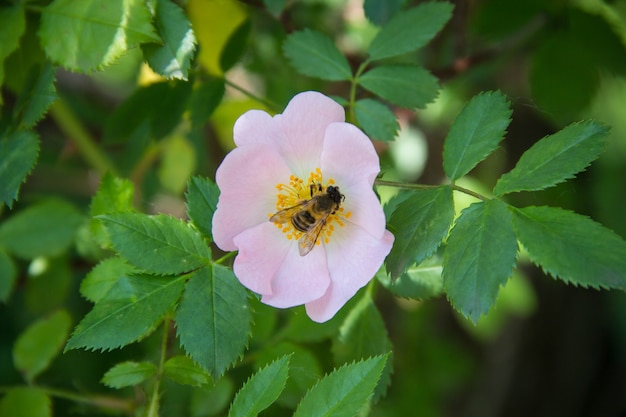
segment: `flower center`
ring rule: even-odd
[[[345,223],[343,221],[351,216],[351,212],[346,213],[341,205],[345,197],[340,191],[339,187],[335,185],[335,181],[331,178],[324,182],[320,168],[316,168],[306,181],[294,175],[290,175],[289,182],[285,184],[281,183],[276,185],[277,193],[276,207],[277,212],[269,215],[271,221],[277,225],[289,240],[295,239],[299,241],[299,249],[302,256],[308,254],[314,247],[322,242],[328,243],[336,227],[343,227]]]

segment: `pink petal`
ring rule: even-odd
[[[350,221],[366,230],[375,237],[381,237],[385,231],[385,218],[379,201],[372,188],[373,182],[380,169],[378,156],[369,138],[361,131],[353,125],[345,123],[334,123],[327,128],[321,161],[321,168],[325,179],[333,178],[346,198],[342,205],[345,213],[351,212]]]
[[[226,251],[231,251],[236,249],[232,239],[246,229],[269,221],[269,215],[276,211],[276,185],[288,181],[291,172],[278,152],[269,146],[262,144],[249,144],[235,149],[226,156],[216,173],[216,181],[221,191],[216,210],[213,217],[212,224],[213,238],[218,247]]]
[[[319,299],[306,304],[306,311],[310,318],[317,322],[323,322],[331,319],[342,306],[373,278],[391,249],[395,237],[387,230],[379,240],[357,226],[345,224],[347,225],[336,230],[331,237],[330,243],[326,245],[329,271],[331,275],[331,284],[327,292]]]
[[[263,295],[261,301],[269,305],[280,308],[286,308],[307,303],[320,298],[327,290],[330,284],[330,279],[325,252],[321,246],[315,248],[307,255],[303,257],[299,255],[297,242],[291,240],[289,250],[280,268],[271,283],[272,291],[271,295]]]
[[[293,244],[285,238],[282,232],[272,223],[268,221],[248,229],[234,237],[234,244],[239,250],[234,262],[233,271],[242,284],[251,290],[259,294],[266,295],[272,294],[272,287],[271,282],[276,273],[281,267],[290,249]]]
[[[258,110],[250,110],[239,117],[235,122],[233,130],[235,145],[240,146],[255,143],[263,143],[275,145],[276,142],[284,141],[284,135],[279,124],[274,118],[264,111]]]
[[[281,150],[296,175],[306,179],[311,171],[320,166],[320,156],[322,151],[326,129],[332,123],[345,121],[345,114],[343,108],[333,100],[317,92],[310,91],[298,94],[292,98],[282,115],[278,115],[274,118],[279,122],[285,135],[285,140],[280,142]]]

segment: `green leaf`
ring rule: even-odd
[[[252,24],[250,20],[246,19],[236,28],[230,36],[221,53],[219,62],[221,70],[225,73],[237,64],[241,59],[248,45]]]
[[[444,287],[449,300],[456,309],[476,323],[480,316],[486,313],[495,304],[499,290],[511,275],[515,264],[518,248],[508,205],[498,200],[489,200],[484,202],[476,203],[463,210],[450,234],[444,254],[443,271]]]
[[[191,179],[189,183],[186,195],[187,203],[187,212],[188,216],[196,227],[202,232],[205,237],[212,239],[212,218],[215,211],[220,191],[216,184],[210,180],[206,178],[196,176]]]
[[[52,257],[60,255],[68,249],[74,240],[76,231],[84,219],[74,206],[67,202],[60,200],[49,200],[31,206],[15,214],[0,225],[0,243],[7,251],[25,259],[32,259],[38,257]]]
[[[193,128],[198,129],[208,122],[210,117],[221,102],[225,92],[224,79],[212,78],[202,83],[198,88],[194,88],[188,104],[188,110],[190,114],[190,120]]]
[[[385,324],[370,295],[366,294],[350,312],[342,325],[336,338],[334,338],[332,348],[334,363],[338,365],[378,355],[384,355],[391,352],[393,348],[387,332]],[[391,354],[385,366],[380,380],[377,385],[373,398],[374,403],[383,396],[391,382],[392,364],[392,358]]]
[[[0,302],[6,303],[8,300],[14,287],[17,276],[17,269],[13,261],[9,255],[4,251],[0,249]]]
[[[29,79],[16,104],[16,112],[19,113],[20,127],[24,129],[31,129],[38,121],[42,119],[52,103],[58,98],[55,87],[55,68],[48,62],[39,70],[33,73],[35,76]]]
[[[126,179],[116,177],[108,171],[102,178],[99,187],[90,204],[90,215],[93,217],[104,214],[108,214],[120,212],[129,212],[134,211],[133,204],[134,190],[134,186],[132,182]],[[109,248],[111,244],[110,240],[103,223],[97,218],[91,218],[89,226],[90,232],[97,242],[103,247]]]
[[[131,276],[122,276],[110,290],[78,324],[64,350],[80,348],[108,350],[125,346],[141,339],[151,333],[161,321],[166,312],[176,304],[184,287],[184,283],[187,276],[177,277]]]
[[[181,344],[192,359],[205,369],[217,380],[226,369],[236,361],[242,353],[250,336],[251,314],[248,303],[248,295],[245,289],[238,281],[230,269],[217,265],[198,271],[186,285],[184,294],[177,310],[176,319],[178,334]]]
[[[52,405],[50,399],[42,389],[27,387],[12,388],[6,391],[6,395],[0,400],[0,416],[5,417],[52,417]]]
[[[416,265],[411,266],[398,278],[394,280],[387,274],[378,274],[377,277],[384,287],[388,289],[396,296],[421,300],[438,296],[443,293],[442,261],[439,256],[433,256]]]
[[[162,44],[146,44],[142,46],[145,58],[152,69],[157,73],[167,78],[174,78],[187,80],[191,62],[195,51],[196,39],[190,23],[182,9],[169,0],[156,0],[154,18],[157,31],[163,42]]]
[[[512,192],[541,190],[555,185],[573,177],[578,173],[584,170],[591,162],[597,158],[604,149],[609,131],[608,127],[592,121],[586,121],[572,124],[552,135],[547,136],[537,142],[523,154],[515,167],[510,172],[503,175],[495,185],[494,194],[498,196]]]
[[[408,10],[399,13],[388,22],[378,33],[371,43],[368,51],[371,60],[377,60],[407,53],[418,49],[429,43],[444,26],[452,16],[453,5],[447,2],[426,2]]]
[[[40,41],[46,53],[54,62],[73,70],[87,72],[112,63],[131,48],[145,42],[160,42],[160,38],[155,33],[151,23],[151,16],[143,0],[84,0],[80,1],[68,0],[56,0],[43,8],[39,33]]]
[[[306,28],[305,30],[293,33],[288,36],[283,45],[283,49],[285,54],[294,68],[302,74],[313,77],[325,80],[334,81],[349,80],[352,76],[352,71],[346,58],[339,50],[330,38],[318,32]]]
[[[438,79],[425,69],[421,67],[409,65],[388,65],[374,68],[364,74],[359,78],[359,82],[364,88],[397,105],[408,108],[423,108],[437,97],[439,88]]]
[[[185,189],[188,182],[196,167],[197,156],[194,147],[186,137],[178,134],[174,134],[163,141],[160,147],[160,164],[157,171],[157,175],[160,182],[164,189],[174,195],[181,195]]]
[[[387,360],[387,355],[378,356],[341,367],[323,378],[305,395],[295,412],[293,417],[321,416],[332,417],[354,417],[371,397]]]
[[[399,129],[399,125],[395,114],[386,106],[378,101],[371,99],[361,99],[356,102],[354,108],[357,121],[362,128],[371,138],[387,142],[392,141],[395,137]]]
[[[17,6],[10,7],[0,6],[0,28],[3,28],[0,32],[0,85],[3,85],[4,79],[4,63],[6,58],[14,51],[18,48],[20,39],[25,31],[26,25],[24,9],[23,7]],[[0,106],[2,103],[2,98],[0,95]]]
[[[389,19],[399,12],[405,0],[365,0],[363,4],[365,15],[369,21],[377,25],[383,25],[389,21]]]
[[[60,310],[48,317],[39,320],[29,326],[18,338],[13,348],[13,355],[15,367],[22,373],[28,383],[32,383],[37,376],[47,369],[51,362],[60,352],[69,334],[71,323],[71,319],[68,313],[64,310]]]
[[[454,206],[451,187],[441,186],[433,188],[413,191],[406,199],[399,204],[389,219],[388,226],[395,237],[394,244],[390,253],[386,258],[385,265],[393,280],[401,276],[410,265],[421,262],[435,252],[443,239],[447,234],[454,217]]]
[[[125,387],[138,385],[157,374],[157,368],[152,362],[137,362],[127,361],[116,365],[106,372],[101,381],[104,384],[109,387],[118,389]]]
[[[112,144],[123,143],[134,137],[160,139],[169,134],[180,123],[192,90],[192,83],[179,80],[171,80],[152,84],[138,89],[119,106],[115,110],[106,122],[104,132],[105,142]]]
[[[286,5],[287,1],[288,0],[263,0],[263,3],[268,10],[271,14],[277,17],[281,15]]]
[[[492,152],[496,149],[499,143],[503,139],[510,121],[511,111],[508,99],[501,93],[496,91],[478,94],[465,106],[454,122],[444,142],[443,165],[446,175],[453,181],[465,175]]]
[[[123,258],[113,257],[102,261],[93,268],[82,281],[80,287],[80,294],[91,302],[96,303],[101,300],[121,277],[130,275],[135,272],[134,268],[127,263]]]
[[[526,248],[532,261],[549,274],[566,282],[585,287],[626,289],[626,242],[612,231],[584,216],[560,208],[544,207],[527,207],[513,210],[513,223],[517,237],[522,245]]]
[[[150,216],[139,213],[116,213],[97,217],[104,222],[114,247],[130,264],[147,272],[157,274],[178,274],[194,270],[210,263],[211,254],[209,248],[198,232],[183,221],[166,215],[160,215]]]
[[[188,385],[198,387],[210,384],[212,383],[212,378],[206,371],[193,362],[193,360],[186,356],[180,355],[170,358],[165,362],[163,370],[164,375],[176,382],[183,385]]]
[[[6,204],[10,209],[14,201],[17,201],[19,189],[26,177],[33,169],[39,153],[39,139],[36,133],[25,131],[20,131],[0,137],[0,179],[0,203]]]
[[[250,377],[238,392],[235,397],[229,411],[229,417],[252,417],[257,415],[272,404],[278,397],[284,389],[288,377],[290,356],[283,356],[260,370]]]

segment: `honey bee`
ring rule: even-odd
[[[332,185],[327,187],[325,192],[321,184],[310,184],[310,199],[302,201],[294,206],[281,210],[274,214],[269,221],[279,224],[290,222],[295,229],[303,233],[303,236],[298,240],[299,254],[303,256],[307,255],[315,246],[320,234],[327,222],[329,216],[339,210],[342,202],[346,198],[340,192],[338,187]]]

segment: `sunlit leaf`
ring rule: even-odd
[[[401,276],[410,265],[421,262],[435,252],[448,232],[454,216],[454,207],[451,188],[446,185],[434,188],[412,191],[408,197],[398,205],[389,220],[388,227],[395,237],[394,245],[385,262],[386,267],[393,280]]]
[[[248,295],[245,289],[240,284],[230,269],[217,265],[198,271],[186,285],[184,294],[177,310],[176,319],[178,334],[182,345],[191,358],[210,373],[213,378],[218,379],[228,367],[232,365],[244,351],[249,337],[252,318],[247,299]]]
[[[339,50],[330,38],[321,33],[308,29],[302,31],[293,33],[288,36],[283,45],[284,54],[289,58],[290,62],[299,73],[313,77],[333,81],[348,80],[352,77],[352,72],[346,58]]]
[[[195,50],[196,40],[190,23],[182,9],[169,0],[156,0],[154,20],[156,29],[162,40],[163,44],[146,44],[142,46],[145,58],[152,69],[157,73],[167,78],[175,78],[187,80],[191,61]]]
[[[503,175],[498,181],[494,189],[494,194],[499,195],[517,191],[530,191],[539,190],[553,186],[574,176],[585,169],[591,162],[597,158],[604,149],[609,131],[608,127],[592,121],[587,121],[573,124],[552,135],[545,137],[536,143],[522,155],[516,166],[510,172]]]
[[[106,372],[101,381],[104,384],[109,387],[118,389],[124,387],[137,385],[145,381],[157,373],[157,368],[152,362],[137,362],[127,361],[116,365]]]
[[[445,249],[443,267],[444,287],[451,304],[465,316],[475,322],[495,304],[500,287],[504,285],[512,273],[516,259],[518,247],[508,206],[498,199],[473,204],[461,212],[451,232]]]
[[[513,210],[513,223],[517,237],[528,252],[532,261],[549,274],[566,282],[585,287],[626,289],[626,242],[614,232],[586,217],[560,208],[545,207],[529,207]]]
[[[211,254],[209,248],[198,232],[183,221],[169,216],[161,215],[150,216],[139,213],[116,213],[99,217],[105,224],[114,247],[130,264],[147,272],[158,274],[177,274],[194,270],[210,263]]]
[[[140,0],[55,0],[42,9],[41,27],[38,33],[46,54],[56,63],[77,71],[90,71],[113,62],[130,48],[145,42],[161,42],[151,24],[151,16],[144,1]]]
[[[71,319],[68,313],[64,310],[60,310],[48,317],[43,318],[30,325],[18,338],[13,348],[13,357],[15,366],[24,376],[27,381],[31,382],[40,374],[47,369],[51,362],[60,352],[69,334],[71,323]]]
[[[294,417],[301,417],[316,416],[351,417],[355,416],[371,397],[387,360],[387,356],[377,356],[372,358],[342,366],[320,380],[305,396],[294,413]]]
[[[51,200],[32,205],[9,218],[0,225],[0,245],[10,252],[22,258],[31,259],[41,256],[46,257],[59,255],[69,248],[74,240],[77,229],[84,220],[83,215],[70,203],[60,200]]]
[[[250,377],[237,393],[229,410],[229,417],[243,417],[256,416],[262,411],[271,405],[278,397],[285,387],[288,376],[290,356],[283,356],[260,370]]]
[[[186,276],[174,277],[145,276],[125,276],[119,279],[110,290],[78,324],[64,350],[80,348],[108,350],[122,347],[139,340],[151,333],[161,321],[166,313],[178,300],[183,289]]]
[[[212,383],[212,379],[210,375],[190,358],[183,355],[179,355],[168,359],[165,363],[163,369],[164,375],[176,382],[183,385],[188,385],[198,387]]]
[[[368,52],[371,60],[377,60],[410,52],[419,49],[428,43],[444,26],[452,16],[453,4],[446,2],[427,2],[413,8],[399,13],[386,23],[370,44]]]
[[[421,67],[406,65],[388,65],[376,67],[368,71],[359,78],[359,83],[366,89],[376,94],[392,103],[403,107],[412,108],[423,108],[437,97],[439,86],[437,78],[433,76],[430,72]]]
[[[89,226],[90,231],[95,240],[103,247],[110,247],[111,243],[103,223],[94,216],[119,212],[129,212],[134,211],[133,203],[134,189],[134,185],[130,180],[116,177],[108,171],[102,178],[96,194],[92,198],[90,206],[90,214],[92,217]]]
[[[501,92],[486,92],[477,95],[465,106],[454,122],[444,142],[443,165],[446,175],[453,181],[465,175],[492,152],[493,152],[504,137],[512,112],[507,98]]]
[[[39,139],[36,133],[25,131],[19,131],[14,133],[0,136],[0,179],[0,204],[5,203],[10,209],[18,197],[19,189],[34,166],[39,154]]]
[[[216,208],[218,198],[220,193],[219,189],[215,183],[206,178],[198,177],[193,177],[189,182],[188,189],[186,193],[187,205],[187,214],[197,228],[203,233],[205,237],[212,239],[212,218]]]
[[[389,142],[394,139],[399,129],[399,125],[396,116],[388,107],[376,100],[370,99],[360,99],[355,104],[355,114],[357,121],[366,134],[373,139]]]

